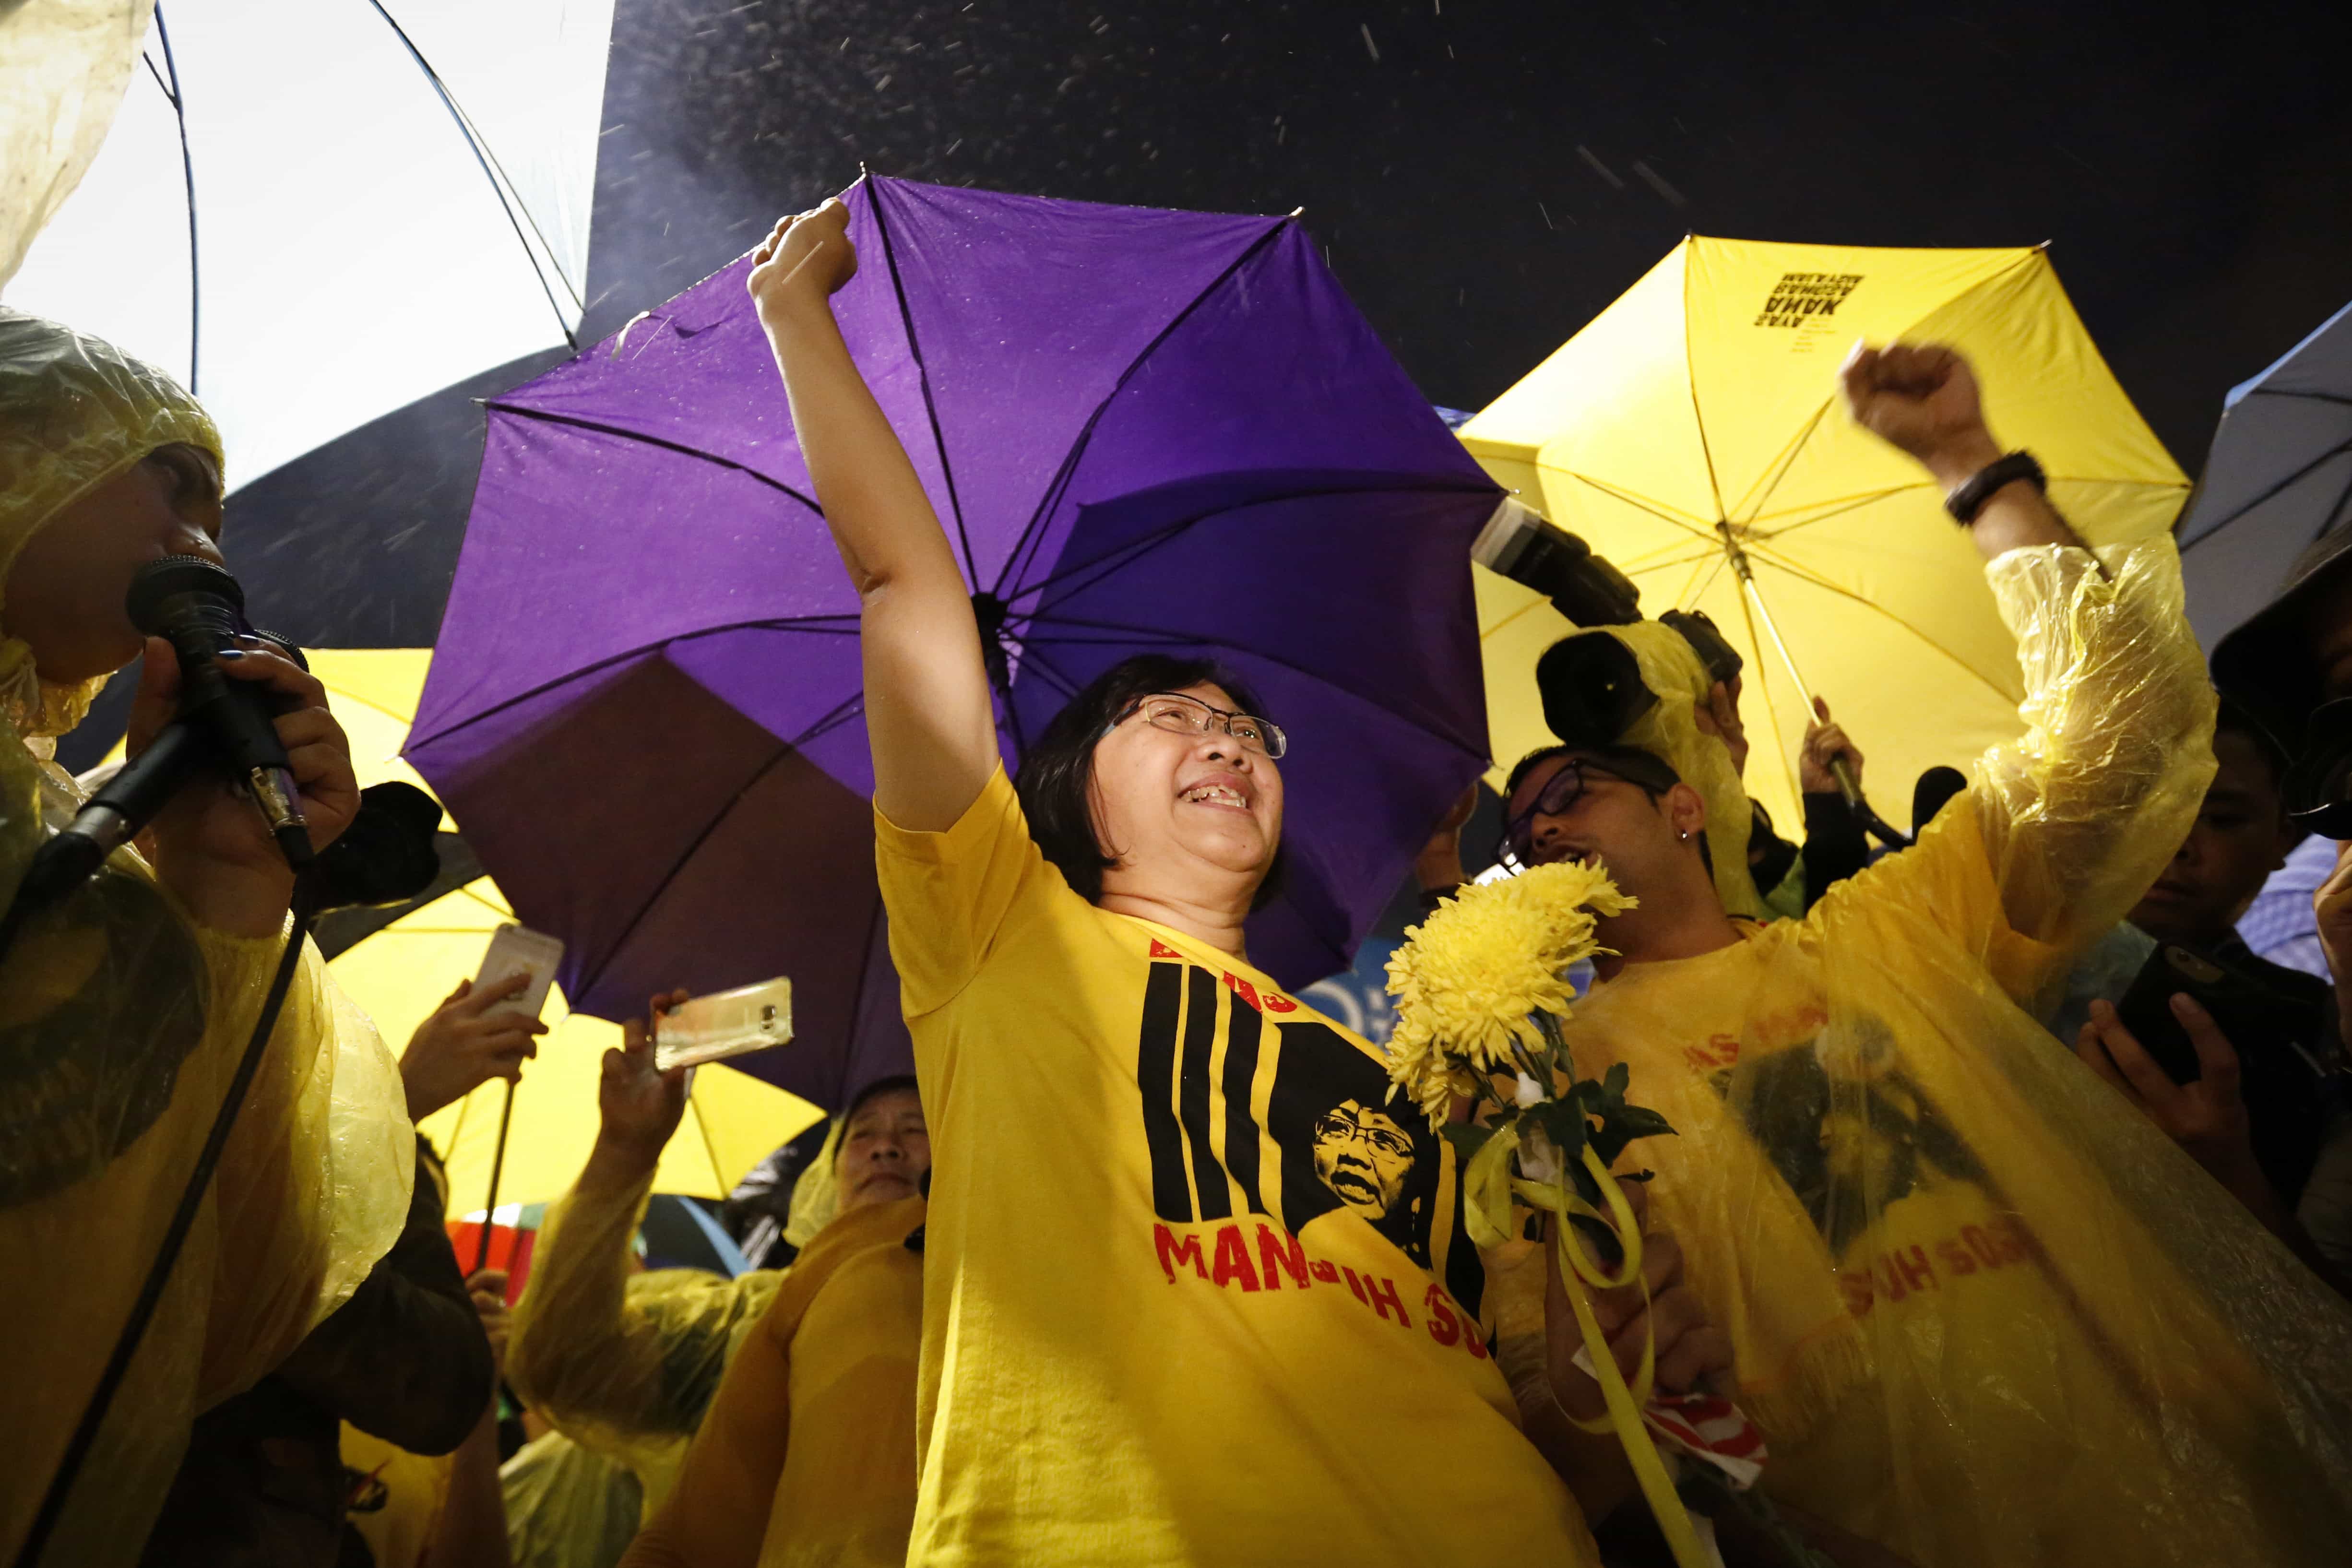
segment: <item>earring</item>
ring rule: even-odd
[[[1690,836],[1688,830],[1684,830],[1679,833],[1679,841],[1685,842],[1689,841]]]

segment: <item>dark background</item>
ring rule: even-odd
[[[1905,247],[2053,243],[2056,268],[2123,383],[2182,466],[2196,472],[2227,387],[2262,369],[2352,295],[2352,117],[2342,85],[2352,6],[2259,3],[2223,7],[1978,4],[1916,6],[1470,0],[838,3],[835,0],[619,0],[607,88],[583,342],[599,338],[749,248],[779,213],[809,205],[859,171],[1083,199],[1305,216],[1340,278],[1433,403],[1475,409],[1508,386],[1689,233]],[[434,639],[469,501],[481,422],[470,400],[526,378],[557,356],[499,370],[381,420],[237,492],[226,542],[259,619],[313,646],[419,646]],[[91,762],[114,738],[101,721],[73,736],[68,757]]]

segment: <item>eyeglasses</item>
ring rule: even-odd
[[[1248,751],[1277,760],[1286,752],[1286,737],[1279,726],[1256,716],[1226,710],[1181,693],[1152,693],[1133,703],[1114,721],[1114,726],[1139,713],[1155,728],[1196,738],[1220,729]]]
[[[1635,784],[1646,793],[1664,787],[1623,771],[1583,758],[1570,758],[1548,782],[1527,809],[1507,821],[1501,847],[1502,855],[1517,867],[1525,868],[1535,865],[1535,820],[1539,816],[1558,816],[1567,812],[1580,800],[1589,785],[1588,775],[1612,778]]]
[[[1313,1129],[1317,1142],[1360,1141],[1376,1151],[1399,1159],[1411,1159],[1414,1151],[1410,1136],[1390,1123],[1383,1125],[1381,1121],[1359,1121],[1343,1110],[1334,1110],[1320,1117]]]

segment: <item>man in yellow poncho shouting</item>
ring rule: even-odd
[[[1538,752],[1515,772],[1507,806],[1512,842],[1532,861],[1596,857],[1639,906],[1599,927],[1614,957],[1567,1032],[1580,1074],[1628,1063],[1635,1098],[1664,1113],[1680,1137],[1644,1143],[1654,1215],[1684,1241],[1689,1278],[1736,1342],[1741,1398],[1770,1441],[1767,1490],[1929,1568],[2352,1562],[2352,1320],[2290,1257],[2020,1009],[2146,889],[2190,823],[2210,773],[2213,701],[2180,609],[2177,557],[2167,540],[2094,553],[2044,501],[2037,471],[1993,445],[1969,368],[1947,349],[1859,351],[1843,372],[1853,416],[1927,467],[1978,542],[2026,675],[2025,733],[1979,760],[1966,805],[1942,812],[1916,846],[1837,887],[1804,919],[1759,926],[1728,914],[1703,859],[1706,801],[1653,754],[1631,750]]]

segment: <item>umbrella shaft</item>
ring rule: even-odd
[[[500,1121],[497,1136],[487,1200],[478,1241],[477,1254],[472,1272],[479,1272],[488,1266],[504,1154],[509,1127],[514,1092],[514,1080],[509,1079],[506,1084]]]
[[[1724,528],[1722,531],[1732,565],[1753,608],[1761,620],[1810,714],[1814,711],[1815,700],[1755,580],[1745,552]],[[1860,805],[1863,796],[1850,767],[1842,757],[1832,760],[1830,768],[1848,805]]]

